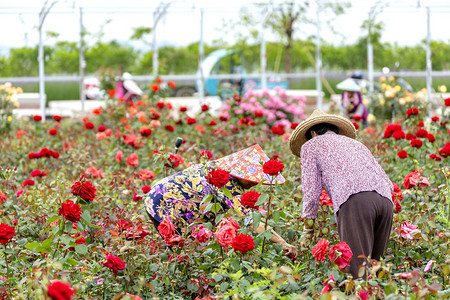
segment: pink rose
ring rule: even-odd
[[[416,228],[419,226],[411,224],[407,221],[406,221],[401,225],[400,230],[400,232],[401,236],[405,239],[413,239],[413,236],[421,232],[421,231]]]
[[[234,226],[226,225],[225,225],[216,231],[215,235],[218,242],[222,247],[227,248],[232,245],[233,240],[236,236],[237,234],[237,230]]]
[[[336,264],[340,269],[342,269],[349,265],[351,259],[353,255],[353,254],[350,248],[346,242],[340,242],[331,248],[329,254],[329,258],[331,262]]]
[[[122,160],[123,152],[120,150],[118,150],[116,154],[115,159],[117,161],[122,162]]]
[[[147,169],[142,169],[139,175],[139,179],[140,179],[144,181],[149,180],[153,180],[155,175],[156,174],[152,171]]]
[[[192,235],[199,243],[203,243],[208,241],[212,235],[212,231],[208,229],[201,224],[200,224],[192,231]]]
[[[231,226],[235,228],[236,230],[240,229],[240,225],[236,222],[230,217],[226,217],[221,220],[217,226],[217,230],[224,226]]]

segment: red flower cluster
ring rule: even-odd
[[[53,136],[57,134],[57,129],[53,128],[51,128],[48,132],[49,134]]]
[[[199,155],[200,157],[204,157],[204,156],[209,160],[213,158],[213,153],[212,155],[211,151],[207,150],[202,151]]]
[[[81,176],[79,181],[75,181],[72,187],[72,191],[71,191],[73,195],[78,196],[82,199],[86,201],[93,201],[96,197],[96,189],[90,182],[85,180],[85,178],[84,174]]]
[[[69,283],[66,283],[59,280],[54,280],[49,284],[47,286],[47,291],[48,295],[51,299],[52,300],[70,300],[72,299],[75,292],[75,291],[71,286]]]
[[[407,158],[408,157],[408,153],[404,150],[400,150],[399,152],[398,150],[397,156],[401,159]]]
[[[417,115],[419,114],[419,110],[416,108],[411,108],[406,111],[407,117],[408,118],[413,115]]]
[[[263,164],[263,172],[269,175],[274,176],[278,175],[284,168],[284,164],[280,161],[276,160],[269,160]]]
[[[33,119],[35,122],[40,122],[42,119],[43,118],[39,115],[35,115],[34,114]]]
[[[209,106],[207,104],[203,104],[201,107],[201,111],[204,112],[209,110]]]
[[[12,237],[15,233],[15,228],[8,225],[9,224],[0,223],[0,244],[4,245],[10,241]]]
[[[240,201],[242,206],[251,208],[255,209],[258,209],[259,207],[260,206],[255,206],[255,204],[258,200],[261,194],[255,191],[249,191],[245,193],[244,193],[241,198]]]
[[[152,130],[151,129],[146,127],[142,127],[140,130],[140,135],[144,137],[147,137],[151,135],[152,134]]]
[[[423,143],[421,140],[416,139],[412,139],[410,143],[411,143],[411,146],[416,148],[419,149],[422,147]]]
[[[444,158],[446,158],[450,156],[450,142],[447,142],[446,145],[439,150],[439,154]],[[450,99],[450,98],[446,98],[449,99]]]
[[[252,119],[248,117],[244,117],[240,119],[237,123],[237,125],[253,126],[256,125],[256,122]]]
[[[403,130],[398,130],[394,132],[393,135],[392,135],[395,140],[405,139],[406,136]]]
[[[165,107],[165,103],[160,101],[156,103],[156,104],[159,109],[163,109]]]
[[[73,222],[77,222],[80,221],[82,212],[80,205],[79,205],[71,200],[68,200],[64,203],[62,203],[60,208],[59,209],[59,215],[61,215],[68,220]]]
[[[407,133],[406,136],[407,141],[408,140],[412,140],[413,139],[416,137],[413,133]]]
[[[207,179],[209,183],[217,187],[217,188],[221,188],[226,185],[229,181],[229,172],[224,170],[218,169],[209,171],[207,178]]]
[[[31,176],[34,177],[38,176],[40,177],[47,176],[47,173],[42,171],[38,169],[37,170],[33,170],[31,173]]]
[[[328,252],[329,246],[329,241],[325,239],[320,239],[317,244],[313,247],[312,252],[313,256],[316,260],[317,262],[322,261],[324,261],[326,257],[326,253]]]
[[[425,129],[420,128],[420,130],[419,128],[416,132],[416,137],[422,138],[426,138],[428,134],[428,131]]]
[[[54,158],[59,158],[60,154],[58,152],[49,150],[48,148],[43,148],[39,151],[41,152],[35,153],[31,152],[28,154],[28,158],[31,159],[35,159],[44,157],[47,158],[53,157]]]
[[[231,245],[235,251],[238,251],[242,253],[240,254],[245,254],[249,251],[253,250],[255,245],[253,239],[250,235],[242,234],[238,234],[233,240]]]
[[[342,269],[349,265],[351,259],[353,255],[353,254],[350,248],[346,242],[340,242],[331,248],[329,254],[329,258],[331,262],[336,264],[340,269]]]
[[[111,254],[110,254],[105,257],[106,261],[102,264],[106,267],[107,267],[113,271],[114,275],[117,275],[117,273],[120,269],[121,270],[125,269],[125,263],[118,257]]]
[[[434,134],[428,133],[426,137],[429,141],[429,142],[434,143],[435,141],[435,136],[433,135]]]
[[[439,121],[439,117],[437,116],[432,116],[431,121],[434,122],[438,122]]]
[[[435,154],[431,154],[430,153],[429,158],[434,160],[436,161],[440,161],[443,159]]]
[[[285,132],[285,131],[283,127],[284,126],[279,125],[277,126],[273,126],[271,129],[271,131],[273,134],[280,135],[280,136],[284,134]]]
[[[255,111],[254,113],[254,117],[256,118],[265,116],[264,115],[264,113],[263,112],[258,110],[259,111]]]
[[[35,182],[34,181],[30,179],[26,179],[26,181],[25,179],[21,185],[24,187],[30,185],[30,186],[34,186],[35,184]]]
[[[430,184],[428,180],[428,178],[421,176],[423,171],[421,170],[415,170],[409,174],[405,176],[403,184],[403,188],[410,189],[420,183],[420,186],[430,186]]]
[[[401,126],[400,124],[392,123],[390,124],[388,124],[385,130],[384,134],[384,138],[388,138],[392,136],[394,132],[402,130]]]

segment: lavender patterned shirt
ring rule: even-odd
[[[332,199],[335,216],[341,205],[346,202],[351,195],[361,192],[368,191],[376,191],[376,192],[392,201],[393,184],[379,164],[366,146],[354,139],[328,131],[327,133],[315,137],[308,141],[302,146],[301,153],[302,188],[304,196],[302,217],[310,219],[315,219],[318,215],[319,199],[323,188]]]

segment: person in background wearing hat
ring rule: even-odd
[[[306,120],[299,124],[292,134],[289,141],[292,153],[301,158],[302,188],[304,196],[302,218],[314,220],[318,215],[322,187],[332,200],[340,239],[348,244],[353,254],[348,270],[354,278],[358,277],[359,266],[366,260],[357,256],[362,255],[378,260],[384,253],[390,233],[393,219],[393,204],[391,195],[393,191],[393,184],[368,148],[356,140],[356,131],[351,121],[343,117],[329,114],[317,109]],[[314,226],[309,226],[305,220],[304,232],[307,242],[313,236]]]
[[[181,227],[191,223],[214,222],[216,215],[211,211],[204,212],[209,203],[201,203],[206,195],[213,193],[213,189],[208,182],[208,169],[221,169],[229,172],[229,181],[224,187],[230,191],[231,199],[224,195],[222,191],[217,192],[221,207],[222,213],[230,209],[245,217],[244,222],[247,226],[252,224],[251,214],[240,203],[240,198],[246,190],[256,185],[261,181],[265,184],[275,184],[270,182],[271,178],[263,172],[261,163],[270,160],[258,144],[257,144],[253,146],[216,160],[206,163],[206,168],[201,164],[194,165],[180,172],[162,179],[154,185],[145,200],[146,210],[156,229],[165,218],[170,218],[176,226]],[[273,236],[270,240],[275,243],[281,244],[285,255],[292,259],[297,257],[297,249],[288,243],[272,229]],[[260,233],[266,230],[262,221],[255,231]],[[282,184],[285,180],[281,174],[276,177],[277,184]]]
[[[364,129],[367,125],[368,111],[366,106],[363,102],[363,97],[361,92],[362,74],[358,73],[353,73],[351,77],[339,83],[336,87],[344,91],[341,93],[341,105],[346,114],[347,117],[352,118],[356,120],[362,120],[363,125]]]

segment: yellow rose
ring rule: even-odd
[[[395,79],[395,77],[391,75],[390,77],[389,75],[388,81],[394,81]]]
[[[9,115],[7,119],[10,123],[12,121],[12,117],[10,116]]]
[[[406,103],[406,99],[402,97],[403,98],[399,98],[399,100],[398,100],[400,105],[405,105]]]
[[[381,86],[382,90],[385,90],[387,86],[387,85],[383,83]]]
[[[379,103],[380,105],[384,105],[385,104],[385,100],[382,98],[383,99],[379,99]]]
[[[382,76],[379,78],[380,82],[385,82],[386,81],[386,77],[384,76]]]
[[[394,87],[396,91],[400,91],[401,90],[401,86],[397,85]]]
[[[395,95],[396,91],[392,89],[388,89],[390,90],[385,91],[385,97],[388,98],[393,98]]]
[[[370,101],[366,98],[365,98],[362,100],[363,104],[367,106],[369,102]]]
[[[408,95],[408,96],[405,97],[405,101],[408,103],[412,101],[412,97]]]
[[[442,86],[438,86],[438,88],[439,92],[444,93],[448,92],[447,91],[447,89],[445,85],[440,85]]]
[[[372,122],[376,120],[376,118],[373,114],[369,114],[367,120],[369,121],[367,122]]]

